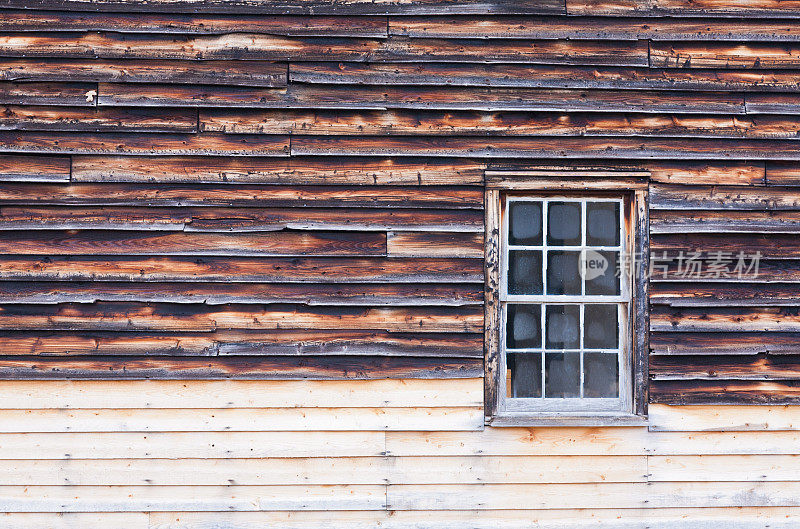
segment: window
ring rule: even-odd
[[[637,238],[637,194],[629,191],[607,192],[553,192],[504,190],[487,192],[487,208],[494,207],[498,214],[494,220],[487,214],[487,229],[493,228],[487,240],[487,255],[495,255],[496,270],[486,269],[496,277],[487,282],[487,298],[494,299],[491,308],[487,302],[487,384],[493,385],[486,394],[493,398],[490,414],[494,419],[508,417],[535,419],[575,418],[633,418],[642,412],[643,374],[642,347],[645,343],[637,334],[645,331],[642,316],[645,297],[635,302],[642,291],[639,269],[644,253]]]

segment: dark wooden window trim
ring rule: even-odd
[[[649,266],[648,171],[634,170],[625,171],[598,169],[559,169],[537,168],[528,170],[487,170],[485,197],[486,232],[485,243],[485,412],[487,423],[493,426],[578,425],[584,426],[629,425],[646,423],[647,405],[649,311],[647,273]],[[499,414],[501,396],[497,393],[500,382],[500,335],[501,315],[499,294],[501,277],[501,255],[502,195],[508,191],[558,193],[600,192],[605,191],[628,194],[631,200],[630,217],[630,229],[633,235],[633,251],[637,256],[633,272],[631,323],[631,365],[632,413],[616,414]]]

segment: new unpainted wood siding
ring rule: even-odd
[[[0,381],[0,514],[0,526],[11,529],[377,529],[713,529],[793,529],[800,525],[800,407],[775,406],[650,406],[651,427],[576,428],[483,428],[483,380],[478,378],[444,380],[270,381]]]
[[[150,0],[1,0],[0,10],[0,378],[453,378],[482,376],[483,193],[486,168],[561,166],[647,169],[650,173],[651,240],[653,251],[760,251],[763,257],[758,279],[652,280],[651,401],[659,403],[777,403],[798,401],[798,232],[800,209],[800,11],[797,1],[571,0],[482,1]]]

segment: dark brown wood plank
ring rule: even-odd
[[[651,209],[676,210],[796,210],[800,209],[800,190],[789,187],[746,187],[738,186],[698,187],[663,185],[652,185],[651,190]]]
[[[777,405],[796,404],[800,402],[800,382],[795,380],[749,381],[726,380],[657,380],[651,382],[651,402],[676,405],[693,404],[738,405]]]
[[[37,230],[41,229],[78,230],[86,229],[105,230],[140,230],[200,232],[255,232],[287,230],[374,231],[399,230],[470,232],[483,233],[483,214],[481,210],[461,209],[422,209],[400,208],[388,209],[362,208],[356,211],[349,208],[220,208],[210,207],[200,208],[104,207],[100,208],[27,206],[4,206],[0,208],[0,230]]]
[[[302,256],[306,255],[329,256],[366,256],[385,255],[386,233],[362,232],[269,232],[242,234],[87,230],[47,231],[43,230],[30,232],[7,231],[0,240],[0,254],[59,255],[145,255],[250,256]]]
[[[315,330],[229,331],[222,330],[212,333],[141,333],[85,332],[78,334],[60,331],[39,332],[11,331],[0,332],[0,348],[5,356],[26,356],[35,355],[58,356],[130,356],[134,355],[147,356],[294,356],[337,355],[360,356],[461,357],[480,358],[483,352],[482,334],[392,333],[377,331],[323,331]]]
[[[760,258],[769,259],[800,259],[800,239],[795,234],[683,234],[653,235],[651,239],[651,249],[657,252],[668,252],[669,256],[673,257],[680,252],[687,254],[697,252],[705,259],[709,259],[720,252],[724,255],[731,254],[735,256],[741,252],[745,254],[748,262],[758,251]]]
[[[387,35],[387,26],[385,18],[376,16],[350,16],[346,17],[326,16],[238,15],[213,14],[205,15],[192,14],[143,12],[139,13],[79,12],[29,10],[5,11],[0,19],[0,31],[112,31],[128,33],[207,34],[221,34],[235,32],[295,36],[319,36],[382,37]]]
[[[800,18],[800,4],[795,0],[749,0],[745,2],[731,2],[727,0],[567,0],[567,12],[571,15],[593,15],[638,16],[660,17],[667,16],[693,16],[706,17],[710,16],[742,18],[777,18],[781,17],[792,18]]]
[[[154,109],[108,108],[93,109],[60,107],[6,105],[0,109],[0,130],[61,131],[87,131],[110,132],[130,130],[135,131],[160,132],[197,132],[197,114],[191,109]]]
[[[251,136],[243,135],[193,134],[164,134],[60,132],[29,132],[8,131],[0,133],[0,150],[8,152],[36,153],[93,154],[183,155],[268,156],[289,156],[289,137],[277,135],[272,136],[266,135]]]
[[[0,61],[0,81],[61,81],[84,82],[171,83],[217,85],[237,85],[257,87],[284,87],[287,82],[287,67],[285,63],[258,61],[190,61],[166,60],[138,60],[124,59],[116,60],[88,59],[38,59],[34,58],[12,59],[5,58]]]
[[[748,380],[788,380],[800,378],[800,363],[793,356],[759,354],[754,355],[716,356],[711,357],[703,355],[689,356],[654,356],[651,365],[650,376],[657,380],[686,379],[712,380],[717,379]]]
[[[698,283],[682,282],[671,283],[663,282],[653,282],[650,291],[650,302],[654,304],[660,304],[678,307],[727,306],[793,306],[800,305],[800,287],[797,283],[787,284],[763,284],[721,283],[706,283],[699,278]]]
[[[673,69],[561,66],[557,65],[481,64],[421,63],[411,64],[313,63],[291,63],[289,73],[291,81],[306,83],[439,86],[506,87],[596,89],[648,90],[755,91],[800,91],[800,77],[797,70],[758,70],[757,75],[750,71],[710,69]]]
[[[379,3],[369,0],[219,0],[204,0],[200,2],[186,0],[39,0],[36,8],[73,11],[185,13],[232,13],[274,15],[369,15],[392,14],[424,15],[429,14],[485,14],[490,13],[565,14],[565,2],[558,0],[461,0],[457,2],[450,0],[392,0]],[[0,7],[4,8],[27,9],[31,8],[28,0],[1,0]]]
[[[785,333],[781,332],[769,333],[738,332],[726,333],[704,333],[688,332],[684,333],[664,332],[650,334],[650,341],[651,353],[659,355],[731,355],[780,354],[794,355],[800,353],[800,333]]]
[[[345,157],[325,158],[294,157],[290,159],[270,158],[170,157],[150,158],[146,157],[73,156],[72,177],[75,182],[129,182],[246,184],[319,185],[457,185],[482,184],[485,164],[476,160],[462,159],[398,158],[349,158]],[[447,199],[447,192],[439,191],[432,192],[442,204],[460,203],[482,206],[482,190],[451,190],[452,195]],[[253,197],[266,200],[265,195],[271,193],[278,196],[305,196],[301,187],[266,188]],[[254,187],[243,188],[243,194],[257,193]],[[382,199],[375,198],[375,205],[383,204]],[[388,193],[389,189],[379,189],[378,193]],[[236,193],[233,187],[228,193]]]
[[[407,232],[390,232],[387,236],[387,252],[390,257],[444,257],[467,258],[479,258],[483,256],[484,248],[483,232],[479,234],[465,233]]]
[[[690,233],[800,233],[800,212],[788,211],[698,211],[653,210],[650,215],[651,234]]]
[[[800,66],[800,46],[787,43],[778,44],[772,43],[751,43],[743,44],[679,42],[652,42],[650,48],[650,63],[652,67],[677,68],[728,68],[735,69],[740,68],[769,69],[796,68]]]
[[[518,157],[529,158],[591,158],[604,159],[635,158],[672,159],[710,159],[719,158],[743,160],[800,160],[800,143],[790,140],[674,139],[646,138],[550,138],[528,137],[521,138],[503,137],[407,137],[403,136],[379,137],[297,136],[292,139],[292,154],[324,156],[338,155],[357,156],[426,156],[504,158]]]
[[[735,332],[800,332],[800,315],[797,307],[735,307],[675,308],[658,305],[653,305],[651,312],[651,331],[658,332],[716,332],[720,333]]]
[[[62,58],[220,60],[271,60],[384,62],[389,61],[407,62],[412,61],[482,62],[641,66],[648,66],[648,47],[645,41],[538,40],[434,39],[407,39],[400,37],[381,39],[315,37],[294,37],[236,32],[222,35],[165,35],[115,32],[59,33],[20,32],[0,34],[0,57],[55,57]]]
[[[19,104],[33,105],[76,106],[95,107],[97,99],[97,83],[65,83],[29,82],[23,83],[0,81],[0,104],[21,105]]]
[[[483,309],[479,306],[468,305],[459,307],[346,307],[291,305],[192,305],[168,303],[151,304],[98,302],[94,304],[24,305],[0,305],[0,330],[65,330],[211,332],[220,329],[293,329],[304,330],[309,329],[330,330],[373,329],[391,332],[481,333],[483,322]]]
[[[651,182],[670,184],[703,185],[761,185],[765,183],[765,162],[704,161],[673,161],[671,162],[645,162],[642,166],[651,172],[650,178]]]
[[[275,108],[346,109],[361,109],[382,110],[392,108],[420,109],[534,111],[561,111],[674,113],[717,113],[744,114],[744,99],[742,95],[698,92],[674,92],[611,90],[553,90],[518,88],[414,87],[402,86],[387,87],[291,84],[287,89],[260,89],[237,87],[186,86],[100,83],[98,106],[185,106]]]
[[[395,111],[271,110],[253,110],[249,111],[221,109],[200,110],[200,124],[203,131],[243,134],[350,135],[447,135],[574,136],[639,136],[737,138],[777,138],[794,139],[800,135],[800,116],[737,116],[680,114],[606,113],[483,112],[467,111],[422,111],[400,110]]]
[[[710,255],[703,255],[699,260],[699,266],[702,273],[702,283],[714,283],[718,282],[729,283],[795,283],[800,282],[800,261],[791,259],[783,260],[776,260],[760,259],[756,270],[741,275],[734,273],[726,277],[722,275],[708,274],[709,267],[715,259]],[[681,263],[677,252],[668,252],[668,261],[663,261],[659,258],[657,267],[650,276],[650,282],[660,282],[664,281],[698,283],[698,278],[689,272],[691,268],[686,263],[687,255],[684,255],[684,259]],[[752,259],[752,251],[757,249],[752,249],[746,263],[750,263]],[[735,255],[733,259],[738,260]],[[660,257],[659,253],[656,257]]]
[[[0,155],[0,181],[4,183],[2,189],[6,189],[5,185],[15,185],[13,184],[5,184],[5,182],[65,182],[70,180],[70,157],[36,156]]]
[[[389,34],[420,38],[471,38],[578,39],[649,40],[730,41],[800,41],[800,28],[790,20],[765,20],[753,19],[731,20],[715,18],[706,19],[646,18],[575,17],[518,17],[504,16],[482,17],[390,17],[389,22]]]
[[[746,112],[755,114],[759,113],[764,114],[795,114],[800,113],[800,102],[795,94],[787,93],[773,93],[769,94],[748,94],[746,98]]]
[[[338,207],[343,208],[378,208],[481,209],[482,190],[475,186],[410,186],[356,185],[350,186],[286,185],[257,185],[165,184],[113,183],[71,183],[51,184],[29,183],[7,183],[0,187],[0,206],[37,204],[42,205],[119,206],[155,207],[160,206],[186,207],[289,208]],[[329,170],[334,171],[341,170],[341,166],[332,165]],[[101,167],[105,158],[98,158],[97,165]],[[308,179],[297,183],[311,183],[312,177]],[[156,167],[161,159],[154,159],[153,163]],[[284,182],[292,183],[292,178],[284,178]],[[147,163],[146,158],[137,163]],[[282,176],[276,172],[276,180]],[[191,160],[199,165],[200,160]],[[215,162],[209,159],[209,166]],[[442,165],[443,172],[448,166]]]
[[[439,379],[482,377],[482,358],[457,358],[451,359],[416,357],[325,356],[321,357],[308,356],[298,357],[285,356],[273,357],[254,356],[220,357],[211,359],[167,358],[140,356],[120,358],[102,356],[74,359],[16,356],[0,357],[0,379],[41,379],[48,380],[71,379],[185,379],[320,380],[380,379],[385,378],[399,379],[410,378]]]
[[[218,282],[368,283],[372,282],[393,283],[483,283],[483,259],[415,258],[348,258],[332,257],[310,258],[250,257],[111,257],[49,255],[44,257],[0,256],[0,279],[24,281],[150,281],[187,282],[201,281]]]
[[[254,283],[237,284],[217,283],[151,283],[75,282],[0,282],[0,304],[43,304],[111,302],[180,303],[217,305],[233,303],[257,304],[286,303],[298,303],[312,305],[384,306],[453,306],[481,304],[484,296],[479,284],[368,284],[288,283],[276,284]]]
[[[766,183],[770,185],[775,185],[796,186],[800,185],[800,164],[794,163],[777,163],[769,162],[766,167]]]

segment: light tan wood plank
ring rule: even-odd
[[[800,430],[800,406],[720,406],[710,405],[688,406],[673,406],[657,404],[651,404],[649,408],[650,429],[654,431],[771,431],[790,430]]]
[[[483,427],[484,419],[482,406],[451,408],[271,408],[176,410],[152,409],[139,409],[13,410],[0,410],[0,432],[13,433],[58,432],[112,432],[119,431],[142,432],[239,431],[346,431],[399,430],[476,430]]]
[[[382,407],[480,406],[482,402],[483,379],[426,380],[414,379],[325,381],[302,380],[280,381],[247,381],[243,380],[193,381],[150,380],[122,381],[0,381],[0,401],[3,409],[148,408],[178,408],[182,409],[213,408],[239,408]]]
[[[763,456],[759,455],[709,456],[648,456],[649,481],[677,481],[728,482],[739,481],[746,482],[769,481],[796,481],[800,471],[800,455],[773,455]]]
[[[149,529],[149,517],[147,513],[105,513],[6,513],[0,514],[0,523],[5,527],[17,529],[86,529],[98,527],[133,529]]]

